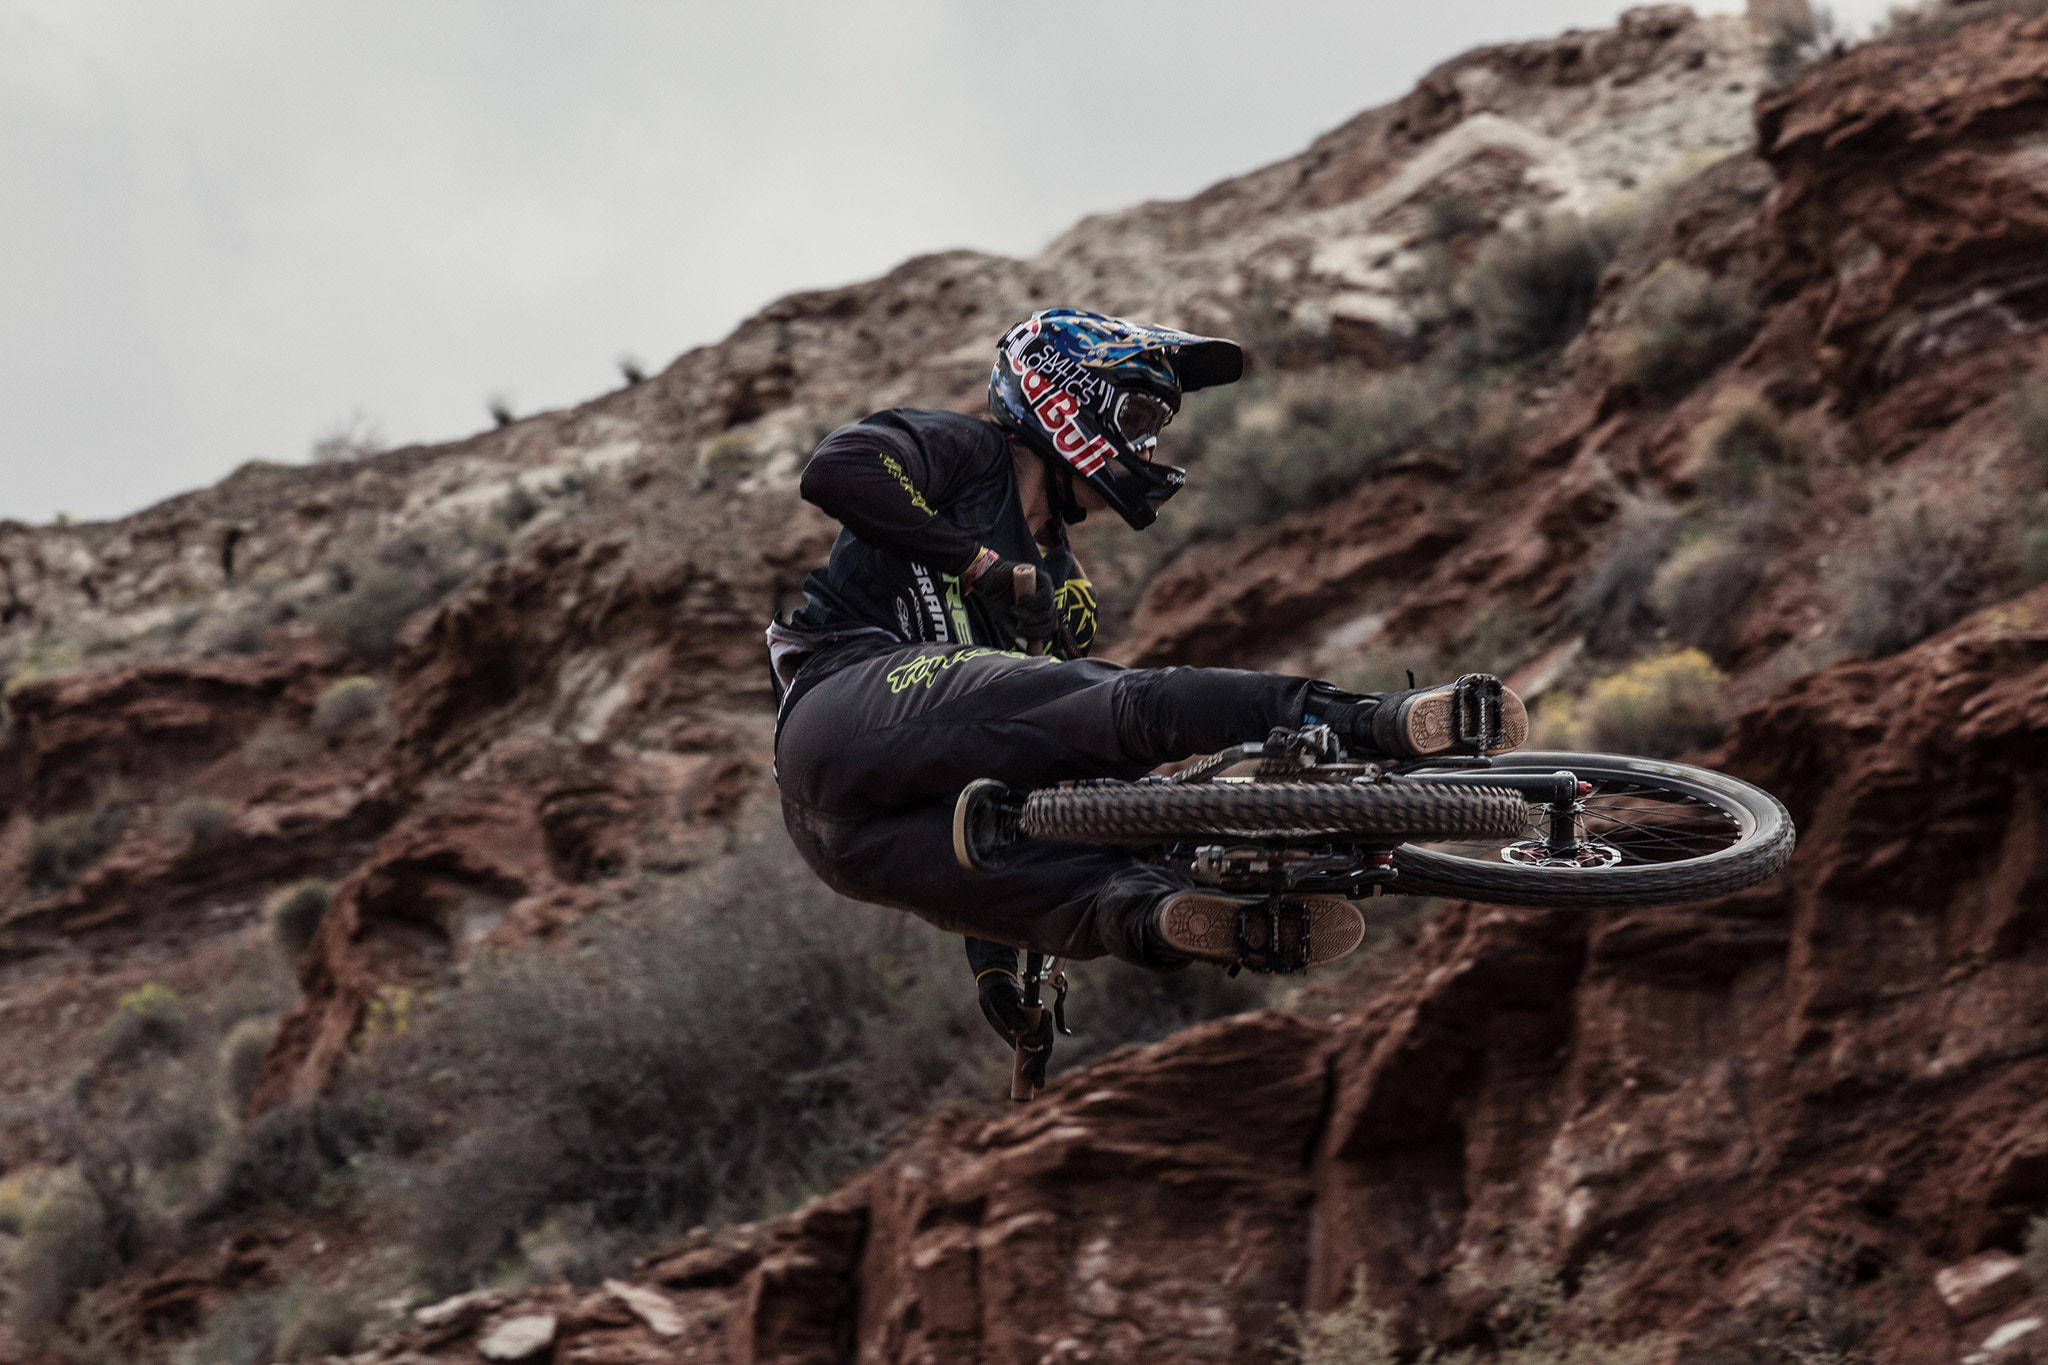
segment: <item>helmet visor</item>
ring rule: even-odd
[[[1156,444],[1159,433],[1172,419],[1173,411],[1166,403],[1148,394],[1134,391],[1127,391],[1119,395],[1113,416],[1118,431],[1133,449],[1144,449]]]

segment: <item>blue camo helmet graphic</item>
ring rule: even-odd
[[[1237,381],[1244,372],[1243,352],[1237,343],[1071,308],[1041,310],[1012,328],[999,341],[989,389],[990,410],[996,421],[1043,458],[1054,474],[1062,518],[1073,523],[1084,515],[1071,495],[1073,477],[1083,478],[1136,530],[1154,523],[1160,506],[1185,484],[1185,470],[1150,460],[1159,432],[1178,410],[1183,393]]]

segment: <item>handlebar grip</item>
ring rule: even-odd
[[[1036,591],[1037,573],[1035,566],[1019,564],[1013,567],[1013,596],[1018,599],[1033,595]],[[1025,650],[1028,654],[1039,655],[1045,653],[1048,641],[1025,641]]]
[[[1010,1096],[1014,1102],[1029,1102],[1035,1097],[1036,1089],[1026,1077],[1026,1070],[1031,1053],[1020,1043],[1015,1048]],[[1026,1005],[1023,1011],[1027,1024],[1026,1036],[1035,1035],[1043,1014],[1043,1006]]]

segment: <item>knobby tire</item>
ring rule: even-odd
[[[1527,810],[1521,796],[1505,789],[1408,783],[1227,783],[1113,784],[1037,790],[1026,799],[1022,820],[1024,834],[1031,839],[1073,843],[1142,844],[1212,836],[1240,838],[1329,838],[1337,840],[1508,837],[1522,828]]]

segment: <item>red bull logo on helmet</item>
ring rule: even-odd
[[[1113,399],[1114,387],[1106,378],[1089,373],[1083,366],[1042,346],[1031,346],[1037,327],[1034,318],[1029,329],[1019,328],[1005,349],[1005,357],[1018,373],[1020,390],[1034,417],[1049,436],[1056,451],[1082,475],[1093,475],[1117,451],[1105,437],[1089,433],[1078,421],[1084,399]],[[1025,354],[1033,349],[1042,353],[1027,360]]]

